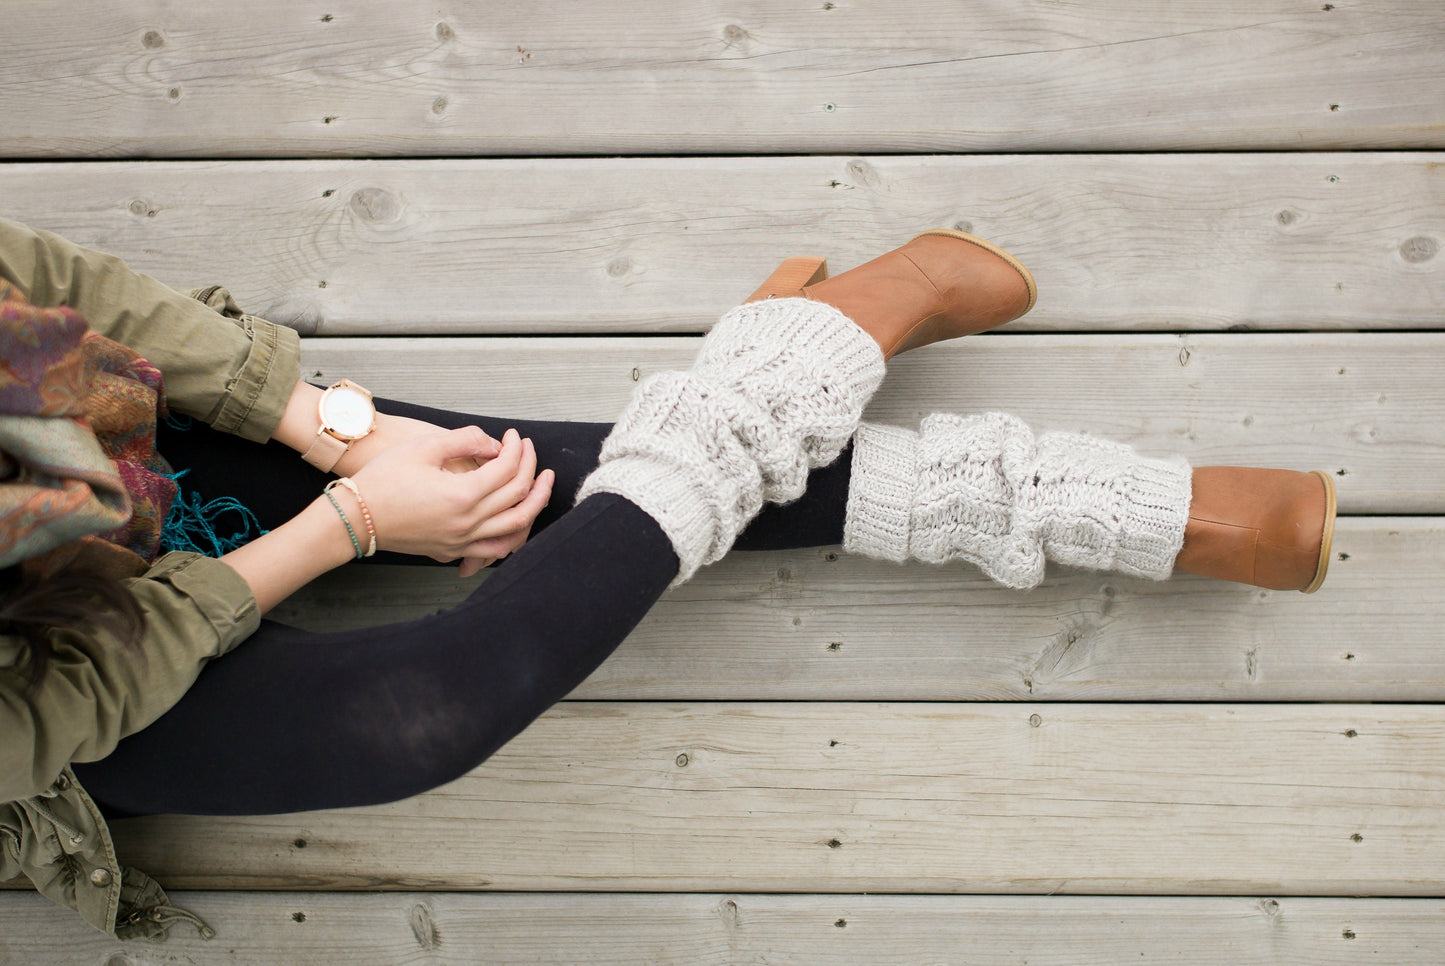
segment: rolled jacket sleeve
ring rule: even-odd
[[[120,740],[152,724],[184,695],[207,662],[228,652],[257,629],[261,616],[247,583],[222,561],[188,553],[170,553],[160,559],[145,575],[127,582],[141,606],[146,623],[139,651],[125,646],[105,631],[55,631],[49,639],[54,651],[48,669],[35,688],[27,688],[23,666],[0,668],[0,803],[30,797],[49,787],[68,762],[98,760],[109,754]]]
[[[215,428],[258,442],[271,438],[300,375],[300,338],[294,330],[251,316],[224,314],[145,275],[130,270],[120,258],[78,246],[48,232],[0,219],[0,275],[16,286],[31,303],[41,306],[67,305],[77,310],[96,332],[134,349],[163,373],[168,402],[173,410],[201,419]]]

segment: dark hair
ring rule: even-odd
[[[126,647],[138,649],[144,626],[144,615],[134,595],[126,585],[116,578],[74,567],[42,575],[20,563],[0,570],[0,633],[20,636],[29,645],[28,684],[33,689],[44,677],[53,653],[48,634],[52,630],[98,629],[113,635]]]

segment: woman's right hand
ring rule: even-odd
[[[535,517],[547,505],[555,475],[551,470],[536,471],[536,453],[531,441],[508,429],[495,456],[496,444],[476,426],[424,435],[396,445],[373,458],[353,478],[372,513],[379,549],[427,556],[439,561],[461,560],[459,571],[464,577],[518,549],[527,538]],[[480,462],[478,468],[455,473],[447,463],[471,458]],[[341,499],[346,492],[339,488],[332,493]]]

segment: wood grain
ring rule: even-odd
[[[1183,455],[1196,465],[1229,464],[1328,470],[1337,476],[1342,512],[1357,514],[1445,513],[1445,386],[1438,377],[1445,337],[1436,333],[1067,336],[993,334],[933,346],[898,357],[867,413],[872,420],[914,426],[926,412],[1000,410],[1017,414],[1036,429],[1087,432],[1130,443],[1149,455]],[[348,376],[379,393],[467,412],[531,418],[610,420],[623,409],[639,377],[660,369],[689,366],[700,342],[694,337],[571,339],[313,339],[304,343],[304,375],[320,383]]]
[[[366,895],[173,892],[174,902],[201,915],[218,933],[204,943],[182,924],[163,945],[111,941],[40,897],[21,893],[0,894],[0,913],[9,928],[0,940],[0,954],[29,966],[68,966],[80,962],[127,966],[166,966],[179,962],[338,966],[363,962],[514,966],[596,963],[660,966],[750,966],[757,963],[832,963],[841,966],[917,966],[921,963],[967,963],[977,966],[1095,966],[1131,962],[1207,966],[1267,966],[1304,962],[1314,966],[1436,966],[1445,937],[1445,905],[1439,901],[1282,898],[1039,897],[697,894],[569,895],[406,893]]]
[[[1280,593],[1186,576],[1162,584],[1058,569],[1041,587],[1024,594],[1000,588],[969,567],[896,566],[843,555],[837,548],[734,554],[665,596],[614,655],[572,694],[577,699],[941,701],[975,700],[1126,701],[1445,701],[1445,629],[1440,621],[1439,588],[1445,584],[1445,525],[1437,518],[1344,518],[1338,527],[1330,576],[1319,594]],[[478,581],[460,582],[449,569],[424,567],[348,567],[309,587],[273,615],[276,619],[324,631],[418,618],[460,600]]]
[[[1183,6],[1163,0],[1114,0],[1086,4],[916,1],[791,4],[651,4],[644,15],[625,0],[587,4],[455,1],[442,8],[389,0],[355,10],[277,0],[235,5],[109,0],[68,8],[37,0],[7,3],[7,45],[0,99],[6,110],[5,152],[14,157],[207,157],[558,154],[1075,151],[1441,148],[1445,64],[1439,56],[1443,19],[1436,3],[1387,0],[1366,5],[1237,0]]]
[[[827,256],[835,273],[864,262],[929,227],[961,227],[1005,245],[1029,266],[1040,285],[1040,303],[1007,331],[1438,328],[1445,296],[1445,154],[707,158],[342,162],[0,164],[0,212],[9,217],[124,256],[134,267],[185,289],[224,281],[249,312],[322,334],[600,333],[701,331],[756,286],[782,257],[800,252]]]
[[[112,823],[119,854],[174,888],[268,888],[995,893],[1433,896],[1445,885],[1445,724],[1435,707],[1415,705],[1011,704],[684,704],[563,702],[467,777],[422,796],[386,806],[252,818],[151,817]]]

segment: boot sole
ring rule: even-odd
[[[1324,471],[1315,470],[1310,472],[1323,482],[1326,492],[1326,506],[1324,527],[1322,537],[1320,555],[1315,576],[1311,582],[1301,591],[1309,595],[1317,591],[1324,581],[1328,570],[1332,548],[1332,541],[1337,511],[1337,496],[1334,480]]]
[[[1029,296],[1028,304],[1020,315],[1025,314],[1033,308],[1037,300],[1037,287],[1031,272],[1015,257],[1001,248],[978,237],[953,229],[934,229],[918,233],[911,241],[924,236],[938,235],[955,238],[968,242],[989,252],[1004,260],[1019,273],[1026,285]]]

